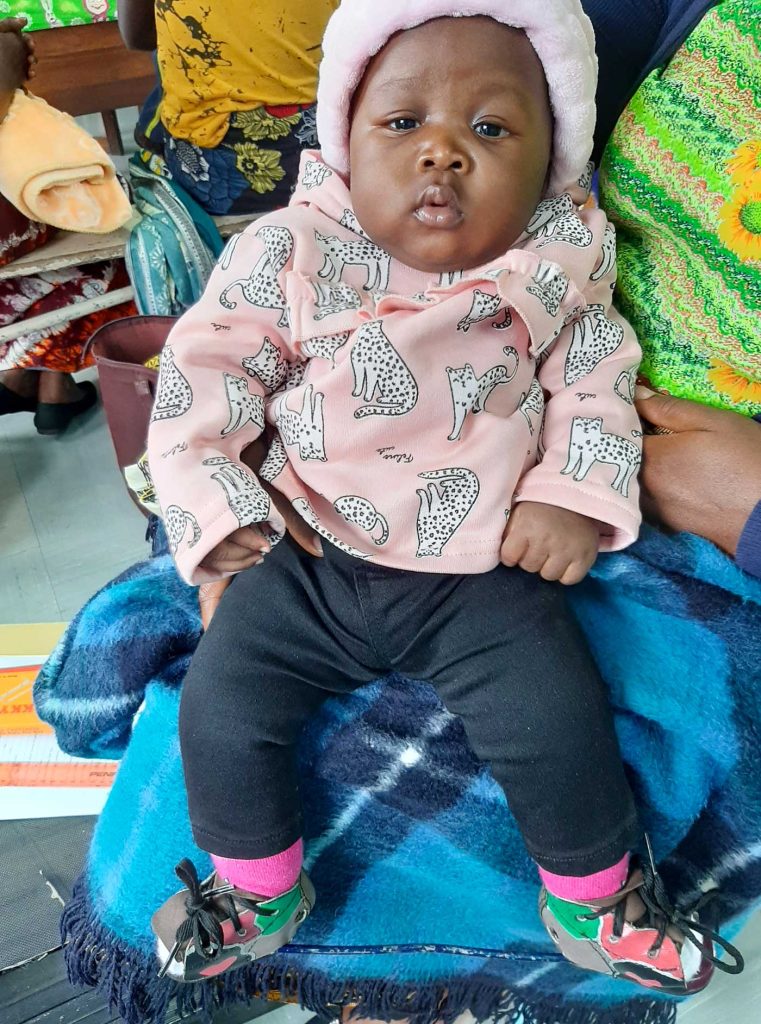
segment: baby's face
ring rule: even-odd
[[[544,190],[551,152],[552,120],[542,65],[524,33],[481,16],[437,19],[393,37],[369,65],[355,96],[350,135],[350,186],[356,217],[373,240],[405,265],[435,274],[479,266],[505,253],[524,230]]]

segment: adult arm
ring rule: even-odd
[[[709,539],[734,558],[745,571],[761,577],[761,423],[732,412],[714,409],[689,401],[652,393],[639,388],[637,408],[644,421],[672,433],[648,435],[644,440],[644,459],[641,480],[644,510],[647,516],[674,530],[691,532]]]
[[[139,50],[152,51],[156,49],[156,32],[154,0],[119,0],[118,9],[118,24],[121,36],[127,48],[133,50]]]

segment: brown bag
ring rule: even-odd
[[[102,400],[118,464],[121,469],[135,464],[146,449],[147,434],[159,371],[145,367],[144,362],[161,352],[175,318],[156,316],[134,316],[113,321],[102,326],[93,334],[89,344],[98,368]]]

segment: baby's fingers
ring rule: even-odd
[[[27,49],[27,77],[30,79],[36,76],[36,72],[35,67],[38,62],[38,58],[36,54],[35,47],[28,34],[24,34],[24,39]]]
[[[521,558],[518,564],[525,571],[532,573],[540,573],[542,570],[548,558],[548,553],[546,547],[534,544],[529,546]]]
[[[244,553],[242,548],[237,550],[241,553],[225,553],[206,560],[201,563],[202,567],[218,572],[229,573],[237,573],[261,563],[264,557],[261,553],[251,552]]]
[[[505,566],[513,567],[518,565],[528,548],[529,543],[527,537],[516,530],[510,531],[509,528],[503,541],[500,554],[501,561]]]
[[[260,527],[254,523],[250,525],[239,529],[229,536],[228,542],[238,545],[247,552],[255,552],[261,554],[265,554],[271,552],[271,543],[264,535]]]
[[[520,527],[508,528],[506,535],[501,548],[501,560],[504,565],[511,567],[517,566],[525,571],[533,573],[539,573],[547,561],[549,553],[545,543],[529,536]]]
[[[546,559],[539,573],[543,579],[549,581],[561,581],[573,566],[567,554],[559,553],[561,554],[550,554]]]
[[[594,561],[576,562],[571,563],[563,575],[559,579],[560,583],[567,586],[574,585],[580,582],[585,578]]]

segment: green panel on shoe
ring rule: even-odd
[[[275,898],[262,903],[261,905],[277,912],[271,915],[256,915],[254,922],[264,936],[280,929],[296,910],[302,899],[301,886],[298,883],[285,893]]]
[[[558,922],[568,934],[579,939],[597,939],[599,928],[599,920],[578,920],[579,916],[590,914],[590,906],[581,905],[561,899],[547,892],[546,897],[547,906]]]

